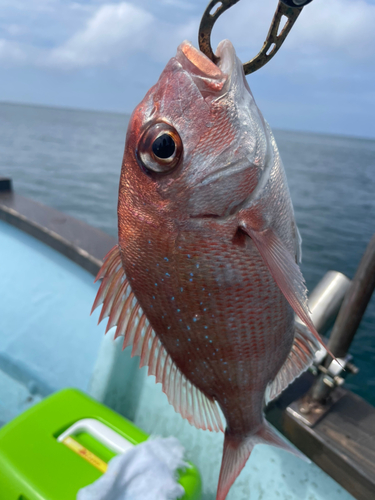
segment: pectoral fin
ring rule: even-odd
[[[241,226],[242,230],[252,239],[268,268],[276,283],[291,306],[297,315],[307,326],[316,339],[326,348],[314,326],[308,309],[307,298],[307,290],[304,279],[299,267],[296,263],[294,258],[284,244],[272,229],[268,228],[262,231],[251,230],[245,222]]]

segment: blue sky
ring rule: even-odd
[[[196,44],[199,21],[208,0],[162,0],[112,1],[88,0],[84,1],[56,0],[0,0],[0,101],[6,101],[124,112],[130,112],[155,81],[180,42],[187,39]],[[247,78],[260,108],[272,126],[279,128],[375,137],[375,0],[316,0],[306,6],[281,50],[267,66]],[[254,56],[262,46],[278,0],[242,0],[219,19],[214,29],[213,46],[226,37],[232,41],[240,58],[246,60]]]

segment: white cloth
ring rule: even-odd
[[[178,440],[174,437],[158,438],[150,439],[121,455],[116,456],[109,462],[107,471],[94,483],[80,490],[77,495],[77,500],[175,500],[182,497],[185,492],[183,488],[176,480],[178,468],[185,468],[189,465],[183,461],[184,449]]]

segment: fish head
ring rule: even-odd
[[[158,81],[133,112],[128,128],[119,192],[119,225],[121,238],[121,220],[128,217],[137,218],[155,225],[162,220],[172,224],[178,221],[185,222],[190,218],[227,217],[233,215],[251,195],[259,183],[269,160],[269,137],[268,126],[261,115],[246,81],[242,64],[236,56],[233,46],[227,39],[219,44],[217,51],[219,63],[215,64],[188,42],[183,42],[178,48],[176,56],[169,61]]]

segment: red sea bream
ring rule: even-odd
[[[263,415],[264,406],[311,364],[319,339],[310,318],[307,306],[307,291],[299,268],[300,240],[283,166],[270,128],[257,107],[231,42],[223,40],[216,51],[220,59],[217,66],[188,42],[182,43],[154,86],[132,114],[128,128],[119,191],[118,214],[119,243],[107,256],[98,277],[103,279],[93,308],[103,303],[100,319],[109,316],[108,329],[117,325],[116,336],[124,335],[124,346],[133,345],[132,353],[141,356],[141,366],[148,365],[149,371],[161,383],[169,401],[180,414],[198,428],[225,432],[224,450],[216,500],[223,500],[257,443],[267,443],[298,453],[279,437],[266,422]],[[295,328],[295,312],[312,332]]]

